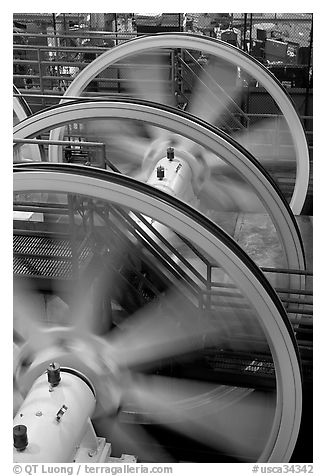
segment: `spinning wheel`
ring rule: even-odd
[[[94,276],[105,284],[94,297],[91,283],[87,291],[74,281],[76,301],[71,298],[62,321],[49,326],[39,319],[35,304],[39,295],[29,283],[27,289],[17,284],[17,294],[23,296],[21,309],[16,301],[16,333],[26,342],[19,348],[16,372],[17,384],[24,395],[51,360],[58,361],[63,368],[71,368],[89,382],[95,390],[98,414],[109,435],[111,428],[124,435],[124,421],[148,424],[154,422],[196,439],[211,449],[218,456],[224,453],[233,454],[239,461],[288,461],[296,442],[301,416],[301,378],[295,339],[283,307],[273,289],[259,269],[226,233],[195,210],[173,197],[129,177],[88,167],[53,164],[24,164],[15,167],[14,190],[16,203],[32,203],[46,214],[47,207],[59,215],[59,209],[70,204],[70,216],[78,217],[78,231],[73,236],[84,244],[86,235],[91,238],[90,252],[95,260]],[[142,278],[146,282],[145,303],[138,303],[133,311],[124,299],[131,287],[119,293],[119,286],[131,276],[138,275],[129,282],[138,289]],[[111,322],[109,332],[103,332],[103,307],[97,313],[99,301],[110,293],[110,306],[104,317]],[[166,250],[166,237],[175,237],[183,246],[183,263],[173,248]],[[137,424],[132,426],[135,454],[144,429]],[[226,355],[239,366],[229,373],[219,364]],[[43,191],[61,199],[55,204],[40,204]],[[31,262],[25,258],[25,277],[31,277]],[[28,449],[19,455],[20,461],[29,461]],[[128,271],[117,282],[118,270],[124,268]],[[48,231],[53,233],[60,224],[58,219]],[[22,409],[14,420],[23,424]],[[60,269],[60,260],[56,259],[53,274]],[[207,281],[207,266],[212,271],[211,281]],[[158,462],[166,457],[159,453],[154,456]],[[37,263],[32,255],[34,265],[32,274],[37,272]],[[62,419],[69,418],[69,407]],[[212,365],[212,350],[216,360]]]
[[[292,139],[293,153],[293,158],[296,163],[296,180],[290,205],[295,214],[300,214],[307,192],[309,176],[309,155],[304,130],[290,98],[284,89],[276,79],[261,63],[237,48],[222,41],[198,35],[181,33],[169,33],[133,39],[106,52],[97,58],[79,73],[65,93],[66,96],[80,96],[91,81],[99,74],[111,65],[118,65],[120,61],[131,58],[137,54],[137,58],[128,74],[131,91],[136,96],[162,103],[175,104],[175,98],[168,93],[163,81],[160,82],[162,64],[159,58],[158,51],[180,48],[191,51],[198,51],[211,57],[214,67],[214,59],[220,59],[234,67],[240,68],[266,89],[279,109],[289,130]],[[234,98],[230,98],[214,80],[214,68],[208,66],[207,71],[203,70],[197,84],[190,106],[191,113],[198,116],[211,123],[218,121],[239,93],[239,88],[233,94]],[[257,132],[250,133],[244,129],[235,135],[236,139],[256,155],[255,149],[251,150],[251,145],[257,137]],[[154,53],[153,68],[148,73],[139,62],[139,55]],[[56,162],[62,160],[59,148],[53,147],[50,151],[50,160]],[[51,133],[51,140],[57,140],[62,138],[63,130],[59,129]],[[276,144],[281,140],[275,137]]]
[[[240,177],[240,182],[229,182],[229,188],[224,188],[227,197],[234,198],[239,187],[239,203],[249,197],[250,202],[261,211],[268,214],[277,232],[284,255],[284,266],[293,269],[304,269],[304,256],[299,232],[294,218],[288,206],[274,183],[255,159],[227,135],[199,119],[172,108],[138,100],[112,99],[108,101],[87,101],[64,104],[32,116],[14,127],[14,138],[24,139],[34,137],[44,131],[58,130],[59,126],[74,122],[101,121],[110,124],[110,120],[132,121],[171,132],[178,136],[175,152],[177,158],[182,157],[183,161],[191,167],[191,173],[186,184],[187,190],[192,187],[197,198],[204,203],[203,212],[208,207],[224,211],[225,196],[219,194],[225,178],[222,171],[226,168],[230,169]],[[163,143],[164,147],[153,145],[144,160],[143,170],[138,168],[137,173],[150,175],[166,152],[168,140]],[[204,148],[205,152],[200,161],[196,152],[196,147]],[[210,174],[214,166],[217,171],[217,181],[210,179]],[[297,278],[292,276],[290,281],[296,281],[292,286],[301,287]],[[121,160],[118,159],[117,165],[121,167]],[[127,161],[127,165],[133,163],[132,159]],[[131,147],[130,155],[133,159],[133,151]],[[184,150],[183,141],[188,149]],[[182,196],[183,201],[189,199]],[[206,206],[208,196],[210,202]],[[14,148],[19,148],[17,143]]]

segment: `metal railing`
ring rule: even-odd
[[[54,91],[62,95],[76,75],[91,62],[94,58],[119,42],[138,36],[136,32],[83,32],[76,34],[66,34],[14,33],[14,82],[22,93],[36,92],[49,97]],[[111,72],[101,73],[98,77],[93,79],[87,90],[90,96],[95,96],[91,93],[96,92],[98,96],[124,91],[128,81],[120,72],[125,68],[129,67],[129,62],[125,61],[110,67]],[[179,94],[182,102],[187,101],[187,97],[184,93],[185,85],[188,80],[189,72],[193,79],[186,86],[191,89],[196,73],[184,59],[185,53],[189,58],[190,52],[185,52],[181,56],[177,50],[171,50],[170,74],[169,86],[175,95]],[[303,116],[309,116],[309,89],[306,88],[305,92]],[[35,104],[36,107],[45,107],[49,105],[46,99],[42,97],[41,104]],[[33,43],[43,40],[47,44],[23,44],[28,42]],[[247,112],[242,112],[242,121],[246,121]],[[87,45],[85,41],[93,42],[91,46]],[[195,59],[196,65],[201,67],[200,63]],[[112,41],[110,46],[108,40]]]
[[[106,168],[106,162],[112,169],[115,168],[106,157],[106,144],[101,142],[84,141],[79,138],[76,140],[60,140],[56,141],[45,139],[22,139],[14,138],[12,143],[19,144],[35,144],[43,146],[44,145],[60,146],[65,147],[65,154],[66,162],[70,162],[70,159],[74,153],[83,152],[92,148],[96,148],[100,149],[100,154],[96,161],[89,160],[90,158],[88,154],[85,155],[83,162],[85,163],[89,163],[94,166],[95,165],[102,168]],[[42,156],[44,161],[47,161],[47,158],[43,152]],[[22,160],[17,159],[18,163]],[[19,154],[19,149],[16,153]],[[15,163],[15,157],[14,160]]]
[[[76,43],[80,43],[89,36],[71,35],[37,35],[20,33],[13,36],[21,39],[26,37],[31,38],[40,38],[47,42],[56,38],[56,45],[35,45],[13,44],[14,56],[13,62],[14,68],[13,76],[15,84],[22,94],[34,91],[44,96],[50,96],[53,92],[64,93],[77,74],[99,55],[114,45],[98,46],[86,46],[81,44],[72,46],[60,45],[58,39],[68,40],[75,39]],[[106,74],[105,72],[93,79],[91,84],[95,84],[98,94],[120,92],[128,83],[129,79],[121,75],[121,71],[134,65],[124,61],[110,67],[110,71]],[[92,41],[105,41],[110,38],[120,42],[137,36],[133,34],[123,34],[103,32],[101,36],[91,34]],[[174,91],[174,80],[172,72],[173,67],[171,62],[165,66],[170,70],[169,87]],[[41,98],[41,107],[47,107],[46,98]],[[147,67],[152,67],[150,62]]]

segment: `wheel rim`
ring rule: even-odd
[[[294,214],[300,214],[303,206],[308,188],[309,176],[309,154],[304,131],[300,119],[297,114],[290,98],[279,82],[263,65],[241,50],[222,41],[193,34],[177,33],[164,33],[158,35],[133,39],[104,53],[83,69],[71,84],[64,94],[68,96],[80,96],[85,87],[100,73],[106,68],[130,55],[159,48],[185,48],[198,50],[221,58],[231,62],[256,78],[270,94],[282,112],[287,123],[293,139],[295,149],[297,170],[295,186],[290,204]],[[53,148],[50,154],[50,161],[59,162],[58,149]],[[51,140],[59,140],[62,131],[52,131]]]
[[[196,243],[200,243],[202,249],[226,270],[231,278],[248,299],[257,313],[267,338],[275,364],[277,391],[277,409],[270,437],[259,460],[273,462],[288,461],[292,453],[298,433],[301,415],[301,378],[295,339],[284,310],[277,296],[262,273],[230,237],[203,216],[186,205],[171,197],[129,178],[115,174],[77,166],[41,167],[38,171],[38,165],[16,167],[14,177],[14,192],[46,190],[48,192],[76,193],[128,207],[146,216],[155,216],[162,223]]]

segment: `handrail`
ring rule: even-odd
[[[111,166],[110,162],[106,160],[106,144],[102,142],[82,141],[60,140],[56,141],[44,139],[25,139],[13,138],[13,143],[18,144],[36,144],[43,145],[74,146],[76,147],[83,146],[91,148],[92,147],[101,149],[102,154],[101,161],[101,165],[104,169],[107,162]]]
[[[112,48],[107,46],[68,46],[52,45],[54,46],[46,45],[31,45],[17,44],[13,44],[13,50],[40,50],[58,52],[58,51],[73,52],[94,52],[106,50]],[[171,48],[159,53],[163,55],[168,53],[174,50]],[[167,67],[164,65],[157,66],[161,68]],[[144,56],[149,55],[148,53],[144,52]],[[120,65],[124,63],[119,63]]]
[[[103,35],[109,37],[111,36],[128,37],[128,38],[136,36],[141,36],[135,32],[126,32],[120,33],[122,32],[96,31],[98,32],[92,31],[87,31],[88,35],[72,34],[66,35],[58,33],[33,33],[13,32],[13,36],[24,37],[29,37],[48,38],[46,37],[55,38],[62,38],[66,39],[77,38],[85,39],[89,38],[96,39],[103,39]]]
[[[23,139],[15,138],[14,137],[13,142],[19,144],[19,143],[23,144],[27,143],[28,144],[32,144],[65,145],[79,145],[77,146],[83,145],[91,147],[105,147],[105,144],[101,142],[75,141],[64,140],[60,141],[60,140],[56,141],[43,139]]]
[[[108,49],[108,47],[106,46],[78,46],[74,47],[62,46],[37,45],[28,45],[14,44],[13,47],[14,50],[34,50],[41,49],[45,51],[58,51],[83,52],[102,51]]]
[[[37,58],[33,59],[29,59],[13,58],[13,65],[23,65],[34,66],[34,74],[14,74],[13,78],[17,80],[29,79],[39,83],[40,91],[44,94],[48,90],[44,86],[44,81],[63,81],[71,83],[74,79],[74,75],[65,75],[60,71],[60,67],[70,67],[84,69],[91,61],[81,61],[81,53],[92,53],[90,52],[101,54],[111,48],[107,46],[83,46],[69,47],[56,45],[52,46],[46,45],[35,45],[13,44],[13,51],[25,51],[36,52]],[[94,78],[94,82],[128,83],[129,79],[117,77],[119,78]],[[117,64],[112,68],[129,68],[135,65],[125,61]],[[43,67],[53,67],[58,74],[44,74]],[[74,58],[69,59],[61,59],[63,54],[70,54],[74,53]],[[169,65],[160,65],[159,68],[163,70],[170,69],[174,66]],[[156,80],[157,83],[170,83],[170,80]],[[143,65],[144,68],[152,68],[152,64],[150,63]],[[161,53],[170,55],[173,48]],[[42,104],[45,108],[45,98],[42,96]],[[48,55],[51,51],[53,54],[52,60]],[[43,52],[46,55],[44,60],[42,56]],[[144,82],[152,80],[143,79]],[[143,54],[148,55],[148,51]],[[45,96],[49,96],[47,93]]]

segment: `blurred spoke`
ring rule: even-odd
[[[120,328],[110,333],[108,339],[109,349],[108,353],[121,365],[130,366],[153,362],[159,359],[172,357],[203,348],[205,338],[208,334],[211,341],[218,342],[219,330],[213,326],[209,319],[202,316],[200,312],[183,298],[170,292],[158,303],[151,303],[126,320]]]

